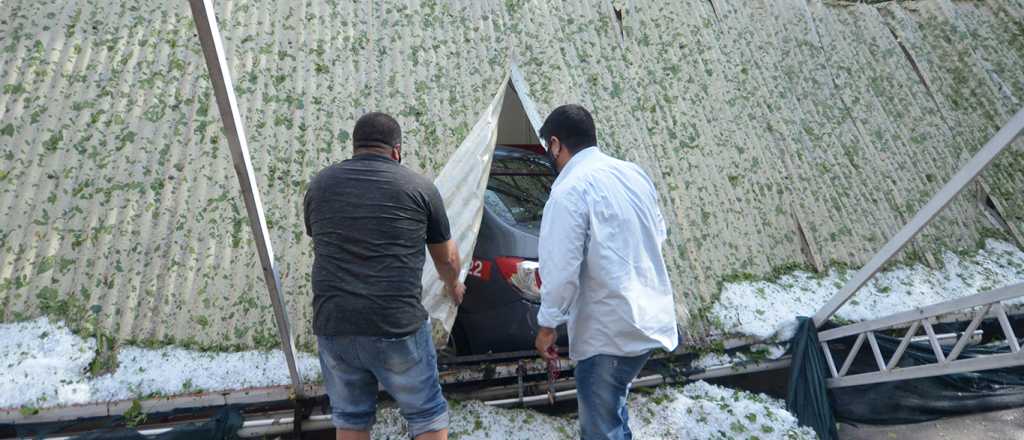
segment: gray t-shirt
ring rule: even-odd
[[[326,168],[313,178],[304,200],[304,215],[307,234],[313,239],[315,257],[312,270],[313,308],[313,329],[315,335],[349,335],[395,337],[408,335],[417,330],[428,317],[421,303],[421,279],[425,256],[425,245],[445,242],[451,238],[449,223],[441,196],[432,182],[386,157],[365,153]]]

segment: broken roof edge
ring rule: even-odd
[[[462,265],[459,277],[463,282],[466,278],[476,244],[483,213],[483,196],[490,173],[490,165],[499,130],[506,90],[511,87],[530,124],[534,136],[547,148],[539,133],[541,120],[536,104],[530,96],[528,84],[516,61],[511,60],[489,105],[481,113],[477,121],[444,166],[434,182],[440,192],[448,210],[453,232],[452,236],[458,246]],[[422,275],[423,291],[421,300],[432,321],[432,330],[435,346],[443,347],[446,343],[459,310],[445,293],[443,284],[435,269],[432,259],[426,258]],[[457,218],[453,218],[452,212],[458,213]]]
[[[483,215],[483,196],[490,173],[490,166],[496,141],[503,100],[509,83],[510,71],[507,70],[489,104],[481,113],[477,121],[444,166],[434,181],[447,209],[452,231],[451,237],[457,245],[461,265],[458,279],[463,282],[467,276]],[[432,322],[432,333],[435,345],[442,348],[446,343],[459,309],[445,292],[446,288],[437,272],[432,258],[426,258],[421,276],[422,288],[421,301]]]
[[[948,251],[943,252],[940,266],[930,266],[923,261],[905,262],[888,266],[830,321],[839,325],[878,318],[892,312],[910,310],[921,305],[943,302],[957,297],[979,293],[991,288],[1024,282],[1024,249],[1011,241],[990,237],[980,249],[960,252]],[[856,268],[839,264],[826,266],[824,271],[817,272],[808,267],[796,267],[764,277],[746,276],[723,282],[715,300],[700,311],[710,324],[707,338],[716,347],[720,341],[738,337],[760,342],[786,341],[794,316],[810,316],[854,274]],[[963,317],[949,316],[944,322],[957,322]]]
[[[542,146],[547,150],[547,145],[544,139],[540,135],[540,129],[543,122],[537,110],[537,106],[530,95],[528,84],[518,66],[517,62],[513,60],[510,64],[508,75],[508,81],[513,90],[515,91],[524,112],[533,128],[534,133]]]

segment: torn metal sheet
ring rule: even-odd
[[[489,176],[498,130],[498,122],[509,79],[507,74],[501,81],[498,89],[492,100],[456,151],[450,157],[447,163],[435,180],[435,184],[443,197],[448,214],[453,239],[457,244],[462,264],[459,280],[464,280],[473,257],[483,212],[484,194]],[[457,313],[457,307],[447,293],[443,282],[438,275],[432,259],[427,257],[423,271],[422,282],[423,287],[422,302],[432,320],[435,346],[442,347],[446,344]]]

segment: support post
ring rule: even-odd
[[[294,396],[303,398],[303,389],[294,355],[295,351],[280,282],[256,180],[249,153],[241,115],[238,109],[222,41],[211,0],[190,0],[189,2],[225,131],[235,171],[237,176],[267,288],[273,308],[281,344],[291,379]]]
[[[814,316],[814,325],[819,328],[888,262],[902,249],[977,176],[984,170],[999,153],[1024,131],[1024,109],[1021,109],[974,155],[962,169],[958,171],[904,227],[884,245],[882,249],[845,284],[842,289],[825,304]]]

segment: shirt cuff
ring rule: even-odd
[[[537,317],[538,323],[541,327],[556,328],[560,325],[568,321],[568,317],[556,309],[542,306],[540,307]]]

